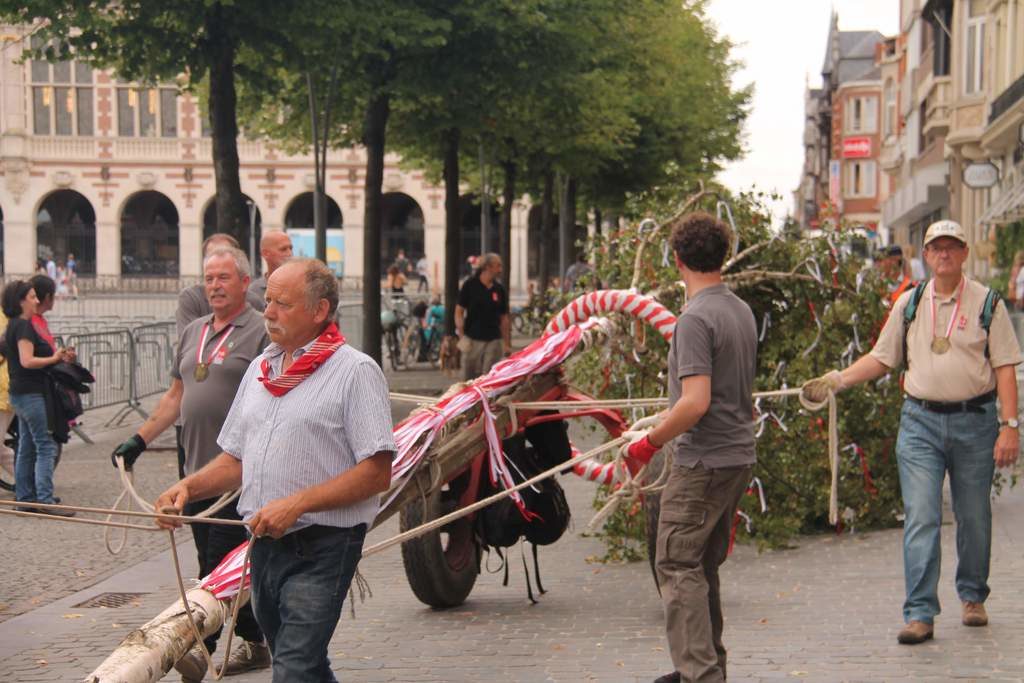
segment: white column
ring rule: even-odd
[[[361,278],[363,274],[364,242],[365,230],[362,222],[354,223],[346,220],[343,227],[344,241],[344,276],[347,282]]]
[[[37,238],[34,221],[31,216],[32,207],[26,196],[20,204],[8,203],[4,205],[4,265],[4,273],[12,275],[24,275],[33,273],[35,269],[37,246]]]
[[[424,227],[424,248],[428,263],[428,280],[432,291],[443,292],[446,257],[445,246],[445,226],[443,222],[439,223],[427,222]]]
[[[510,255],[512,262],[509,274],[510,294],[525,292],[528,276],[528,225],[529,205],[521,200],[514,203],[512,213],[511,250]]]
[[[112,206],[93,205],[96,216],[96,263],[97,277],[110,276],[117,276],[121,274],[121,240],[120,217],[111,201]]]
[[[202,234],[202,226],[198,223],[192,222],[188,223],[179,223],[179,276],[189,278],[202,276],[201,254]]]

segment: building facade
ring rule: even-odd
[[[200,245],[205,236],[217,230],[213,199],[215,192],[210,138],[196,98],[173,87],[149,87],[123,81],[111,72],[94,70],[82,63],[20,61],[26,27],[3,26],[0,67],[0,216],[3,272],[9,276],[31,273],[39,257],[64,263],[72,253],[76,261],[80,286],[99,290],[144,289],[172,290],[201,274]],[[256,231],[288,230],[298,251],[312,254],[313,155],[287,155],[266,141],[238,140],[241,184]],[[402,169],[396,156],[388,155],[383,181],[382,262],[389,263],[401,248],[413,260],[425,254],[432,283],[441,283],[445,266],[444,191],[419,172]],[[357,286],[362,275],[365,153],[359,148],[328,152],[326,181],[329,263],[348,286]],[[526,288],[528,207],[520,201],[513,209],[511,288]],[[465,255],[481,253],[480,205],[467,195],[462,200],[462,250]]]
[[[877,234],[880,220],[880,202],[885,198],[888,186],[881,183],[878,159],[880,154],[881,90],[880,70],[876,62],[876,47],[884,38],[877,31],[840,31],[837,15],[833,13],[827,43],[820,88],[806,88],[805,95],[804,166],[799,187],[795,194],[795,217],[802,230],[822,228],[825,217],[836,216],[869,235]]]
[[[923,0],[903,0],[900,4],[900,32],[897,37],[886,41],[879,51],[879,64],[882,69],[884,113],[881,164],[890,186],[890,195],[882,207],[882,217],[892,243],[903,246],[905,253],[920,255],[925,231],[930,223],[949,216],[949,164],[946,158],[946,147],[951,118],[952,90],[950,40],[938,19],[926,20],[922,15]]]

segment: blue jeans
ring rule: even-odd
[[[366,524],[350,528],[314,527],[311,531],[301,530],[278,539],[256,538],[251,557],[252,603],[256,620],[267,638],[273,661],[273,683],[337,683],[327,656],[328,645],[339,620],[343,603],[359,562],[366,533]]]
[[[16,497],[17,501],[48,503],[54,503],[53,486],[53,474],[58,453],[58,447],[49,430],[45,400],[43,394],[21,394],[9,393],[10,402],[19,419],[19,439],[15,472],[16,480]]]
[[[906,597],[903,610],[905,622],[916,620],[931,624],[940,611],[937,589],[940,572],[940,528],[942,520],[942,490],[945,473],[949,473],[956,532],[957,555],[956,588],[960,600],[983,603],[990,593],[988,584],[992,521],[990,499],[994,468],[993,451],[999,428],[995,401],[986,404],[976,412],[940,414],[906,400],[902,408],[900,427],[896,448],[905,516],[904,529],[904,562]]]

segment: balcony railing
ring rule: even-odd
[[[1018,101],[1024,96],[1024,76],[1022,76],[1008,87],[992,102],[988,124],[991,124],[1007,111]]]
[[[185,158],[207,160],[211,158],[211,140],[207,138],[114,137],[38,136],[32,135],[26,138],[25,154],[30,158],[44,160],[97,160],[101,158],[101,152],[113,161],[153,161],[178,163]],[[241,162],[265,162],[275,151],[271,143],[239,139],[238,151]],[[349,161],[354,151],[350,149],[328,151],[328,159],[334,162]],[[292,161],[307,161],[312,164],[312,154],[287,155],[277,152],[277,159],[282,157]],[[389,156],[389,164],[396,161]]]

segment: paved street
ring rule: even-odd
[[[574,528],[558,544],[540,550],[541,577],[547,592],[536,606],[528,602],[519,551],[512,552],[508,587],[502,587],[502,573],[483,574],[466,605],[443,613],[424,608],[408,589],[397,548],[367,559],[361,567],[375,594],[364,604],[357,604],[355,622],[346,610],[331,646],[332,661],[341,681],[408,681],[648,681],[671,668],[661,633],[661,606],[646,564],[600,565],[587,560],[603,551],[599,541],[580,534],[591,513],[592,485],[570,476],[563,478],[575,516]],[[1024,654],[1018,646],[1024,625],[1024,491],[1018,489],[997,500],[989,629],[961,627],[953,587],[953,527],[947,524],[941,598],[948,612],[938,622],[935,642],[913,648],[896,645],[902,589],[899,530],[801,539],[793,549],[759,554],[753,547],[739,547],[723,569],[731,680],[881,681],[886,680],[1024,680]],[[76,681],[98,666],[129,630],[143,623],[177,598],[166,535],[133,532],[127,549],[116,559],[106,554],[97,528],[0,518],[0,570],[7,579],[0,590],[0,681]],[[133,428],[103,430],[96,415],[89,430],[98,445],[72,444],[58,472],[59,493],[69,502],[108,505],[117,491],[107,456],[113,444]],[[139,486],[150,496],[175,477],[172,452],[147,453],[138,466]],[[391,378],[395,389],[422,391],[446,382],[427,370]],[[136,592],[144,594],[120,609],[75,607],[103,592]],[[180,550],[190,576],[195,571],[190,540],[180,532]],[[370,535],[369,543],[397,532],[396,519]],[[233,677],[239,683],[269,681],[269,673]]]

